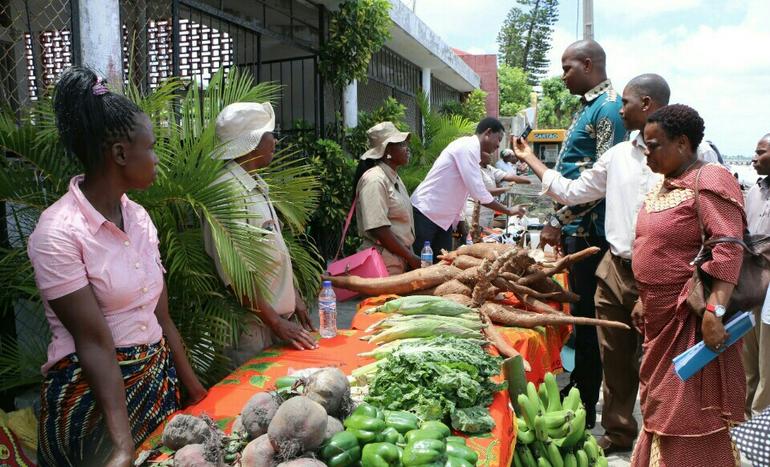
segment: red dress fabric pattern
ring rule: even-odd
[[[745,380],[741,359],[741,342],[731,346],[696,375],[684,382],[677,377],[673,369],[672,359],[699,341],[701,320],[690,311],[685,302],[689,289],[693,267],[690,263],[701,247],[700,231],[695,208],[694,189],[698,169],[693,169],[678,177],[666,180],[651,192],[639,214],[633,254],[633,268],[644,309],[644,354],[640,370],[640,397],[645,431],[639,440],[650,440],[654,434],[660,437],[661,458],[675,459],[680,456],[679,450],[686,449],[687,463],[677,465],[733,465],[734,458],[731,450],[701,450],[702,438],[725,437],[717,445],[729,446],[728,424],[743,421]],[[742,237],[746,224],[740,189],[729,172],[716,165],[705,165],[702,170],[699,182],[699,203],[707,238],[718,236]],[[713,259],[703,265],[703,269],[714,277],[733,284],[737,282],[742,261],[742,251],[739,245],[721,244],[713,249]],[[639,442],[637,449],[645,452],[635,453],[633,466],[648,466],[650,443]],[[661,185],[668,189],[660,192]],[[673,441],[666,437],[679,437]]]

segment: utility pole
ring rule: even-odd
[[[590,39],[594,39],[594,25],[593,4],[593,0],[583,0],[583,39],[586,40]]]
[[[412,10],[414,14],[416,11],[416,0],[413,0],[412,3]]]

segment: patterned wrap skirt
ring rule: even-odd
[[[62,466],[103,465],[104,459],[111,451],[111,442],[101,411],[97,406],[94,395],[83,375],[77,355],[73,353],[57,362],[47,373],[42,386],[40,420],[38,430],[38,465],[43,466]],[[179,407],[179,391],[176,372],[167,343],[162,339],[157,344],[116,348],[117,359],[124,381],[128,416],[134,442],[138,445]]]

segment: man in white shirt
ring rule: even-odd
[[[761,318],[761,308],[756,308],[755,313],[756,326],[744,336],[743,361],[747,383],[747,402],[746,407],[747,417],[758,414],[770,406],[770,325],[763,322]],[[761,138],[757,144],[752,164],[758,175],[765,176],[747,191],[745,207],[747,215],[748,231],[754,235],[770,235],[770,132]]]
[[[499,160],[495,163],[495,167],[501,170],[514,175],[517,175],[517,169],[515,163],[515,157],[513,151],[510,149],[504,149],[501,153]]]
[[[481,152],[492,153],[498,149],[505,129],[501,122],[494,118],[488,117],[479,122],[474,135],[456,139],[443,150],[424,179],[415,190],[411,198],[413,207],[416,239],[413,248],[416,254],[420,254],[425,241],[430,242],[434,255],[434,263],[441,249],[452,250],[452,229],[456,227],[461,218],[466,199],[469,195],[486,207],[512,216],[523,214],[522,209],[517,206],[509,208],[496,201],[485,187],[479,168]]]
[[[583,214],[578,211],[570,212],[571,206],[587,203],[606,197],[605,232],[610,248],[596,269],[597,287],[594,299],[597,318],[621,321],[632,326],[631,315],[639,297],[631,268],[631,256],[637,216],[646,194],[659,180],[660,175],[652,172],[646,164],[645,147],[641,132],[649,114],[668,104],[670,90],[665,80],[656,74],[645,74],[632,79],[623,90],[620,114],[628,131],[641,131],[630,141],[621,142],[605,152],[590,169],[582,171],[579,178],[571,180],[548,168],[537,158],[523,141],[517,141],[516,156],[528,164],[543,183],[543,192],[566,207],[559,212],[567,219]],[[606,434],[598,441],[606,452],[630,450],[639,431],[633,413],[638,387],[639,358],[641,354],[641,338],[635,331],[599,327],[598,334],[604,374],[602,423]],[[702,159],[716,159],[710,146],[706,143],[698,147],[698,156]]]

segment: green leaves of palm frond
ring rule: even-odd
[[[312,173],[312,168],[305,160],[297,159],[297,151],[290,147],[278,151],[270,165],[264,169],[260,169],[258,173],[269,186],[271,200],[285,223],[294,232],[300,232],[304,231],[307,220],[318,205],[320,182],[317,176]]]
[[[294,234],[285,230],[283,234],[291,257],[294,276],[295,287],[299,292],[306,304],[307,304],[316,297],[320,288],[319,278],[323,272],[323,267],[324,261],[311,239],[306,234]]]

